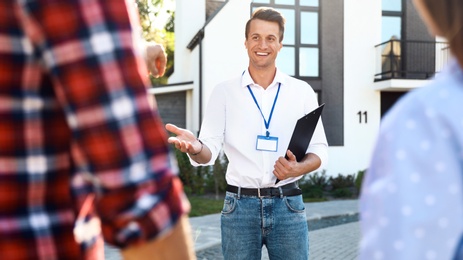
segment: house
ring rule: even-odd
[[[247,67],[248,59],[244,44],[244,34],[245,24],[254,8],[261,6],[272,6],[283,12],[287,20],[283,48],[279,55],[277,62],[279,69],[309,83],[318,94],[319,102],[326,104],[322,116],[329,144],[329,162],[326,170],[328,175],[351,174],[367,168],[382,116],[403,94],[424,84],[446,63],[448,54],[446,44],[430,36],[414,7],[411,0],[219,0],[176,0],[175,30],[176,34],[175,57],[175,72],[169,79],[169,85],[150,89],[155,93],[163,120],[177,124],[196,133],[200,130],[201,119],[211,91],[217,83],[241,74]]]

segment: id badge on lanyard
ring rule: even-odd
[[[278,137],[259,135],[257,136],[256,149],[257,150],[264,151],[277,152],[278,148]]]
[[[268,130],[273,113],[280,89],[281,85],[281,83],[279,83],[278,89],[275,97],[268,121],[266,120],[258,103],[249,85],[247,87],[255,102],[262,116],[267,132],[266,130],[266,135],[259,135],[257,136],[256,145],[256,150],[262,151],[277,152],[278,150],[278,137],[272,136],[270,136],[270,134]]]

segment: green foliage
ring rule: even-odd
[[[189,215],[190,217],[201,216],[205,215],[212,214],[220,213],[223,207],[223,199],[216,199],[208,198],[201,196],[189,196],[188,198],[190,202],[191,206],[191,210]]]
[[[324,198],[324,191],[321,187],[317,186],[309,186],[303,189],[303,197],[306,198]]]
[[[326,188],[328,184],[328,180],[326,175],[326,171],[322,171],[321,175],[317,172],[312,173],[304,175],[299,182],[299,187],[302,189],[304,198],[313,198],[317,199],[324,198],[325,196],[325,188]]]
[[[304,176],[309,184],[323,188],[325,188],[328,184],[328,179],[326,175],[326,170],[323,170],[321,174],[318,174],[318,172],[316,172],[304,175]]]
[[[180,174],[179,175],[183,183],[186,194],[204,194],[204,182],[202,176],[203,172],[208,170],[203,169],[209,167],[193,167],[190,162],[188,156],[177,149],[174,148]]]
[[[358,171],[358,172],[355,178],[355,186],[357,190],[358,194],[359,194],[361,190],[364,177],[365,173],[366,173],[366,169],[364,170]]]
[[[345,187],[343,188],[339,188],[332,191],[332,193],[333,197],[338,198],[351,198],[353,196],[353,192],[349,188]]]
[[[354,180],[354,175],[344,175],[338,174],[338,176],[333,178],[334,177],[330,177],[329,180],[330,183],[333,189],[333,190],[351,187],[355,187]]]
[[[155,27],[153,17],[156,17],[161,9],[163,4],[163,0],[135,0],[138,10],[140,19],[140,23],[142,27],[144,35],[145,37],[145,34],[149,36],[150,32],[153,32]]]
[[[331,198],[354,198],[358,195],[359,187],[361,183],[363,176],[364,171],[360,171],[356,174],[346,175],[339,174],[335,177],[332,176],[328,178],[326,175],[326,171],[325,170],[320,173],[316,172],[305,175],[299,182],[299,185],[303,192],[304,200],[315,200]]]
[[[177,160],[180,172],[180,177],[184,185],[184,188],[189,197],[197,197],[201,195],[207,195],[210,200],[212,194],[216,201],[223,197],[226,187],[225,175],[228,164],[228,159],[223,153],[218,157],[213,166],[209,166],[193,167],[190,163],[189,159],[187,155],[174,148],[176,153]],[[355,198],[358,196],[362,181],[366,170],[360,171],[356,174],[346,175],[339,174],[335,177],[332,176],[328,178],[324,169],[321,173],[315,172],[305,175],[299,181],[299,187],[302,189],[304,202],[323,201],[334,198]],[[220,205],[223,203],[220,200]]]
[[[179,175],[184,187],[185,192],[190,195],[200,195],[214,193],[217,199],[221,193],[225,192],[226,186],[225,174],[228,163],[228,159],[223,154],[217,158],[214,166],[202,166],[196,167],[192,166],[187,155],[172,146],[172,149],[175,149],[175,155],[177,160],[179,171]]]
[[[207,180],[206,181],[206,190],[209,192],[213,192],[215,195],[216,199],[218,199],[220,194],[225,192],[227,184],[226,182],[225,175],[228,164],[228,158],[224,155],[226,154],[221,154],[217,159],[215,162],[214,166],[212,168],[211,176],[208,176]]]
[[[332,185],[332,190],[331,194],[336,198],[350,198],[354,196],[354,194],[357,194],[355,184],[355,176],[354,174],[348,175],[344,175],[338,174],[338,176],[336,177],[330,177],[329,180],[331,187]]]
[[[163,28],[159,29],[156,25],[156,17],[163,7],[163,0],[135,0],[137,5],[142,29],[143,37],[146,41],[153,41],[163,45],[167,55],[167,60],[166,71],[163,77],[157,78],[150,76],[150,78],[152,85],[160,85],[167,84],[168,77],[172,75],[174,66],[173,64],[174,60],[175,41],[174,22],[175,14],[174,10],[168,10],[166,11],[170,16]]]

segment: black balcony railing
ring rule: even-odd
[[[378,58],[375,79],[377,81],[392,79],[427,79],[434,76],[438,72],[439,72],[448,61],[449,55],[448,43],[442,42],[410,41],[408,40],[393,40],[385,42],[375,46]]]

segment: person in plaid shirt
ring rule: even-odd
[[[0,259],[104,259],[102,237],[109,243],[123,249],[121,254],[128,259],[144,251],[156,241],[168,238],[173,230],[182,230],[176,236],[179,247],[191,248],[185,219],[190,207],[178,175],[178,171],[167,143],[167,136],[155,105],[151,108],[147,96],[148,72],[137,43],[136,30],[139,26],[134,3],[128,0],[1,0],[0,5]],[[160,66],[160,74],[165,70]]]

